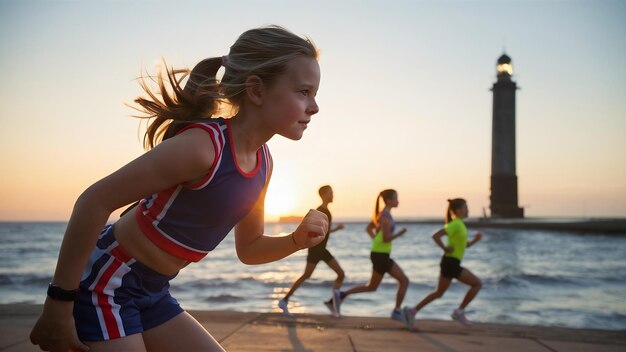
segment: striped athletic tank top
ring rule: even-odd
[[[185,260],[197,262],[205,256],[219,244],[239,221],[249,213],[269,180],[272,162],[268,148],[264,144],[257,152],[257,166],[249,173],[243,172],[238,166],[232,145],[232,135],[227,119],[220,118],[187,126],[178,133],[191,128],[201,128],[210,134],[215,151],[215,161],[213,167],[203,180],[194,184],[180,184],[141,200],[135,211],[135,215],[140,227],[146,236],[161,249],[174,256]]]

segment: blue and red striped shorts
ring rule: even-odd
[[[98,341],[114,339],[142,332],[165,322],[184,311],[169,292],[169,281],[177,275],[167,276],[160,274],[138,262],[127,254],[115,239],[112,225],[107,225],[102,231],[95,248],[90,257],[81,279],[78,299],[74,306],[75,322],[80,341]]]

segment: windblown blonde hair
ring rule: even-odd
[[[302,56],[318,59],[318,50],[310,39],[300,37],[281,27],[272,25],[243,32],[231,47],[227,56],[213,57],[202,60],[192,70],[169,67],[165,63],[165,72],[159,72],[153,79],[159,88],[153,91],[146,82],[145,77],[139,77],[139,83],[148,96],[135,98],[136,108],[142,114],[138,117],[148,120],[148,126],[143,139],[144,149],[151,149],[161,141],[170,137],[186,125],[213,117],[220,112],[224,104],[228,104],[234,114],[243,103],[247,77],[257,75],[266,85],[271,86],[279,75],[285,72],[289,61],[297,57]],[[226,69],[220,81],[217,77],[218,71],[223,65]]]

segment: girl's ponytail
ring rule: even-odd
[[[451,208],[451,199],[447,199],[448,204],[445,217],[445,224],[447,224],[452,221]]]
[[[143,141],[145,149],[151,149],[162,140],[172,137],[181,128],[191,123],[211,117],[217,109],[219,96],[219,88],[216,76],[222,62],[222,57],[205,59],[199,63],[191,70],[179,70],[169,67],[164,61],[165,73],[159,72],[155,78],[159,88],[157,92],[153,92],[148,86],[143,77],[139,79],[140,85],[148,96],[134,99],[139,106],[138,110],[144,114],[141,118],[153,119],[147,128]],[[188,76],[189,77],[183,89],[181,86],[181,82]]]
[[[374,227],[378,227],[378,215],[380,212],[380,207],[379,209],[380,204],[380,200],[382,197],[383,192],[380,192],[376,199],[374,211],[372,219],[372,223],[376,226]]]
[[[223,112],[234,115],[244,102],[247,78],[253,75],[258,76],[267,86],[271,86],[281,74],[287,71],[289,62],[295,58],[302,56],[317,59],[317,49],[309,39],[302,38],[278,26],[269,26],[245,31],[231,47],[227,56],[209,58],[201,61],[190,71],[186,69],[180,70],[165,66],[165,72],[157,75],[154,80],[159,87],[152,92],[143,77],[139,79],[140,85],[148,96],[135,99],[142,116],[137,116],[150,120],[143,140],[145,149],[152,148],[161,141],[173,136],[183,127],[221,113],[222,103],[228,103]],[[216,76],[222,65],[225,69],[219,82]],[[188,77],[183,89],[181,82]]]
[[[395,195],[398,193],[393,189],[386,189],[379,193],[378,197],[377,197],[374,211],[374,215],[372,221],[377,228],[378,226],[378,219],[380,212],[380,199],[382,198],[385,203]]]
[[[452,214],[458,209],[462,207],[462,206],[466,204],[465,200],[461,198],[456,198],[454,199],[448,199],[448,205],[445,218],[445,224],[447,224],[453,220],[452,218]]]

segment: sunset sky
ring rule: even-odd
[[[268,219],[284,214],[301,215],[318,204],[317,187],[328,183],[335,189],[334,216],[339,219],[366,219],[372,212],[376,195],[384,188],[398,189],[400,204],[395,217],[443,217],[447,198],[460,196],[468,199],[471,215],[482,215],[482,208],[488,208],[491,147],[491,86],[495,80],[496,60],[504,51],[512,58],[517,91],[517,170],[520,202],[529,217],[626,217],[626,1],[147,1],[0,1],[0,121],[0,220],[67,220],[76,197],[91,184],[142,154],[140,123],[125,104],[141,93],[135,78],[145,70],[154,73],[155,63],[163,56],[174,67],[191,67],[205,57],[224,55],[242,31],[267,24],[279,24],[300,35],[309,35],[321,50],[322,79],[318,99],[320,110],[299,142],[277,136],[268,143],[276,163],[267,201]]]

